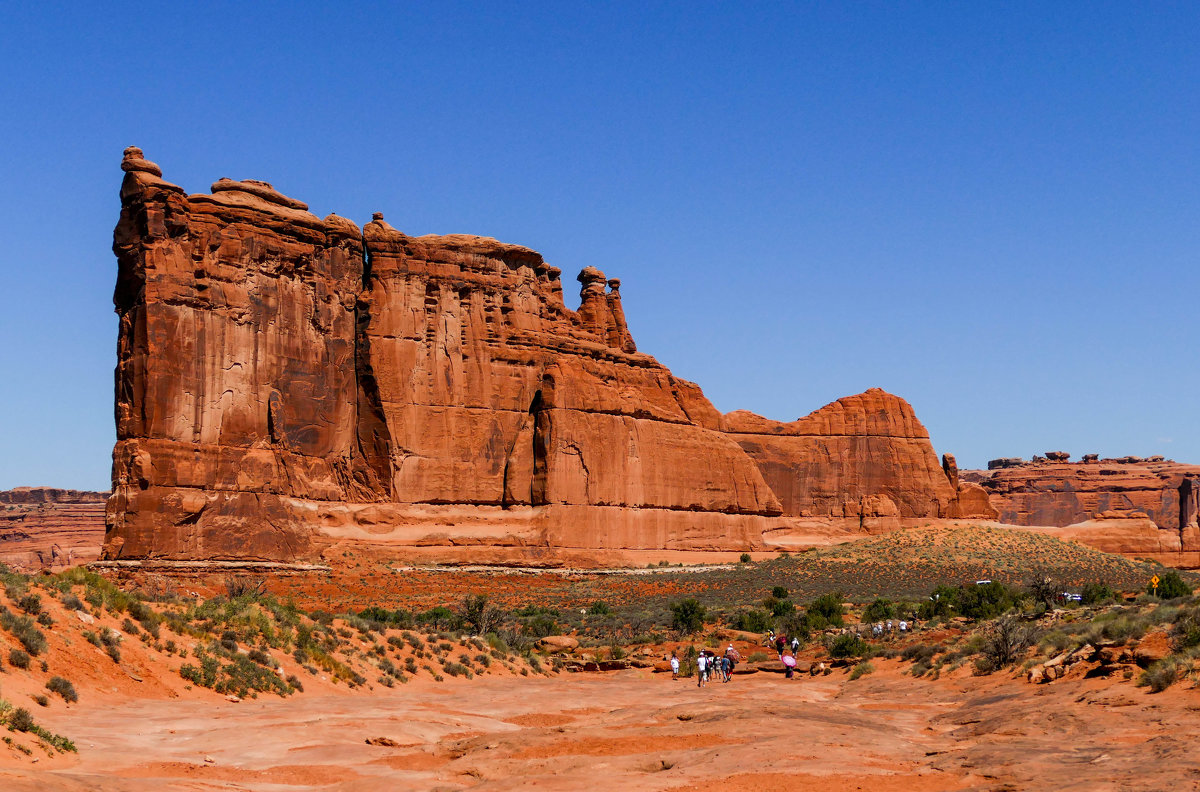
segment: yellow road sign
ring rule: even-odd
[[[1157,587],[1160,581],[1159,577],[1156,575],[1154,575],[1151,580],[1151,582],[1152,586]]]

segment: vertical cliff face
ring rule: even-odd
[[[360,233],[353,223],[333,215],[322,221],[263,182],[219,180],[210,195],[190,195],[162,180],[159,169],[131,148],[123,161],[122,214],[113,239],[119,274],[114,300],[120,322],[116,384],[117,441],[109,514],[111,555],[198,555],[206,557],[274,557],[304,553],[310,531],[289,513],[280,498],[352,501],[388,497],[387,464],[359,441],[358,423],[371,411],[361,395],[356,346],[356,299],[362,283],[363,252]]]
[[[619,281],[590,266],[579,273],[580,309],[565,307],[561,272],[531,249],[470,235],[408,237],[377,216],[363,228],[335,215],[320,219],[264,182],[219,180],[208,194],[186,194],[132,148],[123,161],[122,212],[113,240],[119,266],[115,302],[120,321],[116,383],[117,439],[105,554],[110,558],[303,560],[314,557],[334,540],[388,547],[513,548],[518,555],[570,549],[748,549],[764,546],[763,534],[816,514],[880,530],[908,517],[965,516],[978,507],[937,463],[925,431],[904,401],[876,389],[841,401],[786,425],[745,414],[720,415],[695,384],[679,379],[634,344],[621,301]]]
[[[364,228],[370,271],[371,318],[366,334],[392,449],[394,499],[401,503],[457,503],[505,506],[579,505],[628,509],[670,509],[746,514],[779,514],[778,504],[753,463],[726,437],[692,421],[676,397],[677,380],[651,357],[636,353],[613,282],[592,267],[583,270],[580,312],[571,311],[563,305],[559,269],[547,265],[535,251],[489,239],[462,235],[407,237],[378,217]]]

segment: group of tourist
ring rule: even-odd
[[[731,680],[734,669],[741,656],[731,643],[722,655],[718,656],[713,651],[706,649],[701,650],[696,658],[697,678],[698,687],[705,687],[710,679],[723,681],[727,683]],[[680,661],[677,653],[673,652],[670,659],[670,663],[672,674],[672,680],[679,679]]]

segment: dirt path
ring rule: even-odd
[[[74,737],[81,753],[40,769],[0,769],[0,787],[9,790],[281,790],[312,788],[335,790],[593,790],[598,788],[667,790],[719,785],[734,789],[786,788],[923,792],[1046,788],[1048,780],[1059,790],[1196,789],[1200,778],[1200,691],[1174,690],[1159,696],[1098,680],[1067,681],[1040,687],[997,677],[926,681],[900,675],[884,660],[878,672],[851,683],[841,675],[788,681],[777,675],[760,674],[702,688],[642,671],[537,678],[416,683],[376,694],[317,695],[230,703],[211,700],[140,700],[70,713],[47,724]],[[367,745],[375,737],[392,744]]]

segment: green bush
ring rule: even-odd
[[[46,682],[45,687],[52,692],[57,694],[65,701],[69,703],[73,703],[78,701],[78,696],[71,682],[63,677],[57,676],[53,676]]]
[[[18,599],[16,603],[18,607],[26,613],[32,616],[36,616],[41,613],[42,609],[41,597],[34,593],[29,593]]]
[[[684,634],[693,634],[703,628],[706,608],[693,598],[689,598],[669,605],[672,615],[672,624],[675,629]]]
[[[26,733],[33,731],[36,727],[36,723],[29,711],[23,708],[17,708],[8,717],[8,725],[11,730]]]
[[[742,553],[739,559],[739,562],[745,564],[750,563],[752,559],[749,553]]]
[[[1005,613],[1018,605],[1023,597],[1022,593],[1000,582],[993,581],[984,584],[964,585],[953,587],[943,585],[935,588],[930,597],[920,608],[920,618],[927,620],[937,617],[961,616],[974,620],[990,619]]]
[[[883,598],[876,598],[864,609],[861,621],[868,624],[889,620],[895,618],[896,614],[896,607],[890,600]]]
[[[871,651],[869,645],[854,633],[843,633],[836,636],[830,644],[828,648],[829,655],[834,658],[841,658],[860,657],[866,655]]]
[[[588,615],[599,616],[611,615],[612,612],[611,608],[604,602],[599,600],[592,603],[592,604],[588,609]]]
[[[780,585],[776,585],[771,590],[771,596],[780,600],[785,600],[789,598],[789,593],[787,588]]]
[[[865,675],[872,673],[874,669],[873,665],[868,661],[864,661],[857,664],[852,670],[849,676],[849,680],[853,681]]]
[[[0,626],[14,635],[30,655],[37,656],[47,649],[48,645],[45,636],[35,625],[32,619],[27,616],[15,615],[6,608],[0,606]]]
[[[747,632],[764,633],[772,627],[770,617],[766,612],[756,609],[748,609],[740,612],[736,615],[730,625],[734,629]]]
[[[30,665],[31,659],[30,655],[26,652],[16,648],[10,650],[8,659],[10,664],[17,668],[28,669]]]
[[[1175,658],[1169,657],[1152,664],[1140,677],[1137,684],[1141,686],[1148,686],[1153,693],[1161,692],[1169,687],[1181,678],[1182,674],[1181,663]]]
[[[1184,581],[1177,571],[1171,570],[1163,573],[1156,589],[1148,584],[1146,589],[1147,593],[1154,593],[1161,599],[1167,600],[1192,595],[1192,587]]]
[[[830,626],[839,627],[843,625],[844,612],[841,594],[830,593],[818,597],[807,607],[804,618],[807,628],[811,630],[822,630]]]
[[[1106,583],[1101,581],[1093,581],[1084,584],[1081,591],[1081,600],[1083,605],[1091,605],[1103,603],[1117,598],[1117,592]]]

